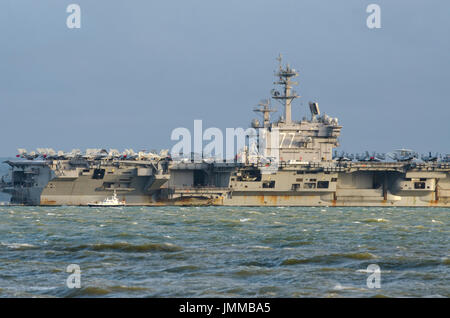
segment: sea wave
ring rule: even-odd
[[[70,289],[66,290],[65,291],[62,296],[67,297],[81,297],[86,296],[93,297],[97,296],[98,297],[106,296],[112,292],[113,291],[105,287],[86,286],[86,287]]]
[[[381,223],[390,222],[389,220],[381,218],[370,218],[363,220],[363,222],[370,223]]]
[[[176,273],[180,273],[196,271],[200,269],[200,267],[199,266],[191,265],[181,265],[183,266],[179,266],[168,268],[164,270],[165,272]]]
[[[234,277],[243,278],[254,276],[263,275],[268,275],[272,273],[272,271],[267,269],[255,268],[249,268],[247,269],[241,269],[233,272],[232,274]]]
[[[345,259],[360,260],[365,260],[374,259],[378,256],[367,252],[363,253],[339,253],[335,254],[325,255],[316,256],[308,258],[292,258],[286,259],[281,262],[281,265],[293,265],[311,263],[323,263],[328,264],[330,263],[344,261]]]
[[[100,243],[96,244],[80,245],[66,248],[66,250],[73,251],[87,250],[100,251],[110,251],[135,252],[177,252],[183,250],[183,248],[174,244],[170,243],[151,243],[137,244],[133,244],[126,242],[117,242],[113,243]]]
[[[31,244],[25,243],[7,243],[1,242],[0,245],[4,246],[10,249],[19,250],[34,249],[39,248],[36,246]]]
[[[0,207],[0,282],[0,297],[242,297],[428,297],[450,296],[449,288],[445,281],[450,269],[448,209],[359,208],[291,207],[212,207],[204,208],[183,207],[133,207],[101,213],[89,209],[76,207]],[[379,264],[382,275],[382,290],[365,289],[367,278],[371,272],[365,268],[372,263]],[[68,264],[79,264],[81,271],[81,289],[68,289],[66,281],[70,274],[66,271]],[[35,219],[41,219],[41,224],[37,225]],[[326,208],[327,213],[317,213]]]

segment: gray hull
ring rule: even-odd
[[[234,163],[172,163],[166,174],[162,173],[149,162],[128,162],[118,165],[111,162],[92,162],[93,168],[78,167],[69,161],[45,162],[10,162],[14,181],[2,189],[12,195],[11,203],[31,205],[87,205],[92,202],[102,201],[116,190],[119,199],[126,201],[127,205],[138,206],[171,205],[219,205],[242,206],[429,206],[450,207],[450,165],[446,163],[430,163],[416,165],[409,163],[336,163],[300,165],[285,165],[273,174],[263,174],[259,166]],[[59,174],[53,169],[56,165],[65,166],[64,174]],[[102,176],[96,175],[101,168],[106,172]]]

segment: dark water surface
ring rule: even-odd
[[[112,208],[48,207],[5,207],[0,207],[0,297],[202,297],[365,297],[380,296],[403,297],[450,297],[449,209],[433,208],[314,208],[232,207],[141,207]],[[67,273],[66,269],[69,264],[78,264],[81,269],[81,289],[71,289],[66,286]],[[367,266],[376,263],[381,269],[381,289],[367,288]]]

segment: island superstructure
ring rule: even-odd
[[[253,120],[251,125],[265,142],[244,147],[235,160],[214,160],[210,158],[176,157],[165,151],[158,154],[143,152],[91,149],[83,153],[75,149],[72,153],[56,152],[50,149],[40,149],[36,152],[20,151],[18,159],[7,161],[11,168],[10,174],[1,179],[0,190],[11,195],[11,204],[38,205],[87,205],[91,202],[101,202],[116,192],[119,199],[129,205],[224,205],[247,206],[431,206],[450,207],[450,156],[423,156],[421,161],[413,151],[402,149],[391,155],[391,161],[379,154],[355,156],[333,153],[334,148],[339,146],[339,137],[342,127],[337,119],[321,113],[317,102],[309,102],[310,117],[299,120],[294,119],[291,111],[293,103],[299,96],[293,89],[298,72],[288,65],[283,65],[280,56],[278,68],[275,73],[277,87],[271,91],[271,99],[281,104],[285,113],[276,121],[270,121],[270,114],[274,111],[269,100],[260,103],[253,111],[262,113],[263,121]]]

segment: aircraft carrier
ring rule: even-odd
[[[271,107],[270,99],[259,104],[253,111],[262,113],[263,121],[253,120],[251,126],[256,132],[257,144],[247,145],[231,160],[213,160],[200,154],[190,154],[186,157],[175,156],[167,151],[157,153],[109,150],[102,149],[74,150],[68,153],[46,149],[28,152],[20,148],[16,160],[5,161],[10,167],[10,173],[0,179],[0,190],[11,195],[10,204],[37,205],[87,205],[105,200],[114,193],[127,205],[212,205],[245,206],[405,206],[409,207],[422,206],[450,207],[450,155],[420,155],[410,150],[402,149],[386,154],[367,153],[358,155],[339,154],[333,149],[339,146],[340,127],[338,120],[320,112],[318,104],[314,102],[309,103],[310,117],[295,121],[290,113],[293,101],[299,97],[293,89],[298,72],[288,65],[283,65],[280,56],[279,65],[275,73],[277,89],[271,90],[271,100],[278,102],[284,107],[284,114],[276,121],[270,121]]]

